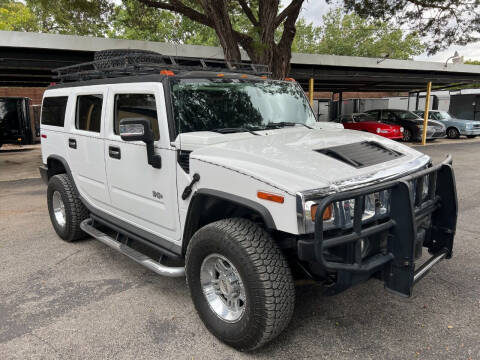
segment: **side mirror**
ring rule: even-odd
[[[154,141],[154,135],[151,129],[150,123],[147,119],[139,118],[128,118],[120,120],[119,128],[119,132],[122,140],[127,141],[142,141],[146,143]]]
[[[154,147],[154,134],[151,128],[151,125],[149,120],[142,118],[128,118],[120,120],[119,128],[119,132],[122,140],[127,141],[143,141],[146,145],[147,154],[147,158],[148,164],[155,168],[161,168],[161,159],[160,155],[155,154]]]

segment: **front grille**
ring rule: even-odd
[[[363,142],[350,144],[332,147],[331,148],[315,150],[316,151],[330,157],[343,162],[356,168],[361,168],[389,161],[403,156],[403,154],[393,150],[389,149],[378,143],[365,141]]]
[[[189,156],[191,152],[192,151],[179,150],[177,153],[177,161],[181,168],[187,173],[189,173]]]
[[[480,124],[477,124],[473,125],[473,128],[476,129],[480,129]]]

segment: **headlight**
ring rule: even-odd
[[[422,191],[421,198],[420,202],[423,202],[427,197],[429,193],[429,185],[430,183],[429,178],[430,180],[429,175],[427,175],[423,177],[412,181],[413,201],[415,203],[416,203],[417,197],[417,187],[418,182],[422,182]]]
[[[326,207],[322,215],[323,229],[328,230],[338,228],[346,229],[353,226],[355,207],[355,199],[346,199],[348,200],[338,201],[331,204]],[[383,190],[383,191],[372,193],[365,196],[363,204],[359,204],[363,207],[362,216],[362,222],[368,222],[383,218],[390,214],[390,190]],[[306,201],[305,206],[304,213],[307,231],[313,231],[318,204],[316,201]]]
[[[404,133],[402,132],[404,132],[404,128],[402,127],[400,127],[400,132]]]
[[[473,124],[469,123],[466,124],[466,129],[470,130],[473,129]]]

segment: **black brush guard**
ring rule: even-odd
[[[451,258],[457,218],[457,200],[455,180],[452,165],[452,160],[449,155],[442,163],[402,178],[387,182],[327,196],[319,203],[316,214],[314,241],[299,241],[299,258],[307,257],[319,264],[325,271],[337,273],[336,286],[338,292],[350,286],[359,279],[366,279],[373,273],[382,272],[386,289],[404,296],[411,296],[413,287],[434,265],[444,258]],[[325,237],[322,216],[326,207],[335,202],[350,199],[355,199],[353,226],[350,233],[332,237]],[[362,224],[363,204],[366,195],[387,189],[391,190],[390,216],[382,222],[368,225]],[[415,270],[415,248],[417,236],[417,223],[431,214],[431,226],[427,230],[423,244],[432,256],[419,268]],[[362,260],[360,239],[384,232],[388,233],[386,251]],[[352,253],[348,262],[326,261],[325,250],[351,244]],[[422,181],[417,181],[415,203],[412,191],[412,182],[429,174],[429,193],[420,203],[422,191]]]

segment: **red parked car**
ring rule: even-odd
[[[380,122],[370,115],[365,113],[354,113],[347,115],[342,115],[341,117],[337,118],[336,122],[342,123],[345,129],[349,129],[369,132],[391,139],[403,139],[403,127],[396,125],[385,124]]]

